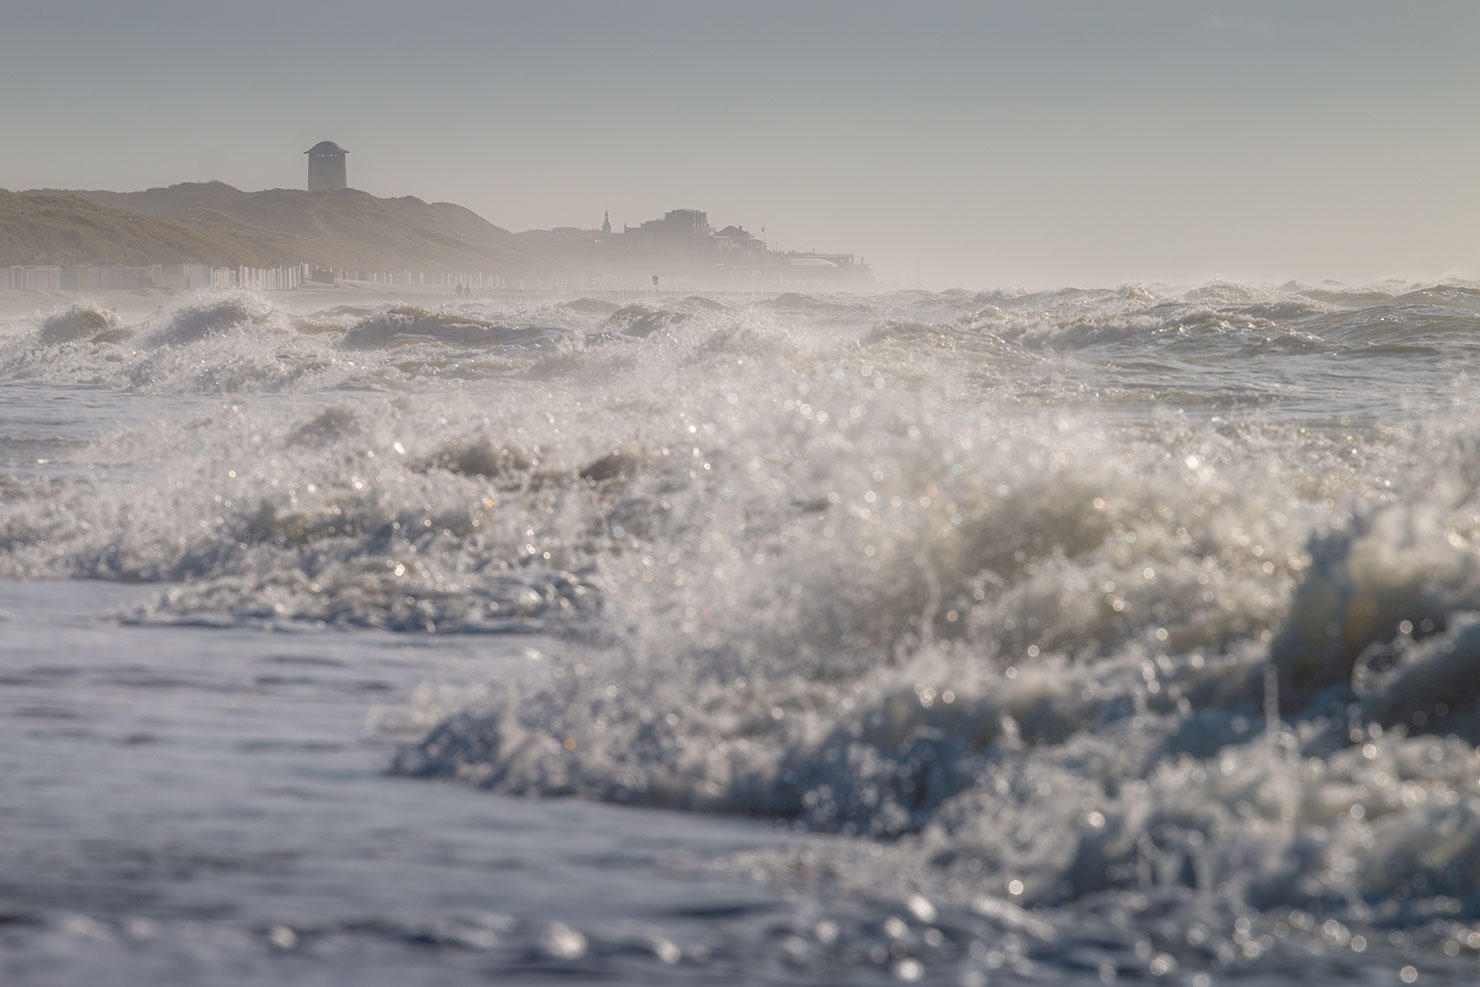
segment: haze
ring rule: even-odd
[[[0,186],[129,189],[216,178],[245,189],[303,186],[306,148],[324,138],[349,148],[349,184],[376,194],[458,202],[509,229],[599,225],[604,208],[618,229],[684,206],[760,231],[773,247],[861,253],[882,282],[977,287],[1166,280],[1477,276],[1480,136],[1471,112],[1480,81],[1480,5],[1468,2],[1109,2],[1102,0],[1021,3],[749,2],[327,3],[9,2],[1,31]]]

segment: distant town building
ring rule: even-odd
[[[604,210],[600,229],[566,227],[516,233],[520,240],[560,258],[561,273],[574,275],[583,286],[631,290],[651,288],[655,271],[664,287],[691,285],[722,286],[736,289],[797,284],[845,287],[870,283],[872,276],[866,264],[852,253],[782,252],[769,249],[766,242],[737,224],[714,229],[703,210],[677,209],[636,226],[624,224],[620,232],[611,230],[609,210]]]
[[[307,187],[309,191],[339,190],[347,187],[345,156],[348,152],[331,141],[325,140],[318,143],[305,152],[309,157],[308,178]]]
[[[624,233],[655,242],[671,244],[705,240],[712,236],[713,232],[707,221],[707,214],[703,211],[688,209],[680,209],[667,212],[662,219],[646,221],[636,228],[624,227]]]
[[[766,250],[764,243],[739,226],[730,225],[714,234],[716,246],[722,254],[738,252],[749,254],[763,254]]]

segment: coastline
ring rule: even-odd
[[[764,290],[688,287],[624,289],[593,287],[586,289],[474,289],[470,295],[458,296],[450,286],[400,285],[363,281],[339,281],[332,285],[301,286],[291,290],[258,292],[284,309],[311,309],[358,302],[373,305],[401,302],[426,307],[466,301],[508,303],[561,301],[582,298],[594,298],[624,305],[651,299],[678,299],[697,295],[745,300],[769,299],[804,288],[776,286]],[[138,315],[189,299],[251,289],[209,289],[151,288],[147,289],[0,291],[0,319],[43,315],[86,302],[124,314]],[[877,293],[884,286],[872,286]]]

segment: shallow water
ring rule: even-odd
[[[0,864],[0,965],[7,983],[465,983],[490,970],[539,979],[627,970],[626,977],[663,981],[678,940],[703,950],[716,914],[736,924],[765,924],[784,908],[775,891],[715,867],[710,861],[779,841],[766,825],[719,822],[695,833],[685,819],[583,803],[491,800],[452,785],[406,785],[383,771],[394,747],[396,709],[426,676],[476,677],[528,659],[521,640],[407,639],[360,632],[312,634],[125,626],[97,617],[140,598],[140,591],[94,583],[37,583],[0,586],[6,613],[0,759],[7,782]],[[712,963],[732,965],[720,942]]]
[[[1480,291],[1469,285],[1253,286],[1221,284],[1034,293],[906,292],[873,296],[667,297],[625,307],[599,299],[299,310],[263,295],[200,296],[139,316],[80,305],[0,325],[0,765],[0,974],[18,983],[634,982],[1226,983],[1471,983],[1480,972],[1480,512],[1475,407]]]

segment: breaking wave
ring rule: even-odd
[[[116,313],[89,302],[80,302],[46,317],[42,322],[36,336],[43,344],[54,345],[80,341],[88,341],[104,343],[120,341],[128,335]]]
[[[170,419],[116,431],[81,454],[105,467],[64,485],[17,477],[0,520],[0,575],[165,582],[158,597],[127,620],[545,635],[542,657],[458,687],[428,682],[404,717],[420,734],[398,751],[392,770],[522,795],[561,796],[766,817],[844,837],[823,869],[799,855],[755,859],[754,868],[927,902],[915,914],[972,914],[1043,945],[1087,927],[1153,946],[1142,960],[1197,966],[1367,944],[1439,961],[1480,948],[1480,456],[1473,407],[1475,291],[1467,286],[1267,289],[1221,283],[1185,290],[1141,286],[1056,292],[656,300],[621,306],[594,298],[528,308],[334,310],[300,319],[251,296],[202,301],[133,324],[83,305],[0,339],[0,362],[11,376],[96,382],[165,402],[228,391]]]

